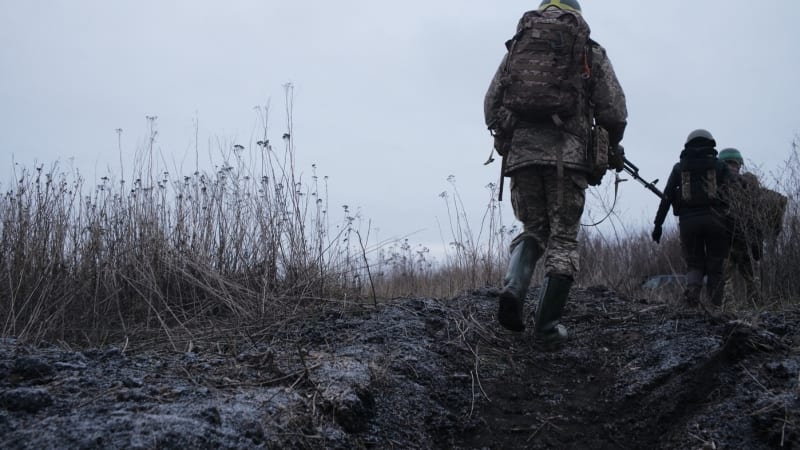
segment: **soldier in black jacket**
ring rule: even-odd
[[[699,304],[704,276],[707,283],[707,293],[713,305],[721,305],[724,291],[724,265],[729,252],[731,239],[730,233],[731,225],[726,198],[726,185],[730,184],[732,175],[726,164],[718,160],[714,137],[707,130],[697,129],[688,135],[680,160],[672,169],[654,223],[652,238],[658,244],[662,234],[662,226],[670,207],[679,219],[679,229],[682,252],[688,268],[685,300],[691,304]]]

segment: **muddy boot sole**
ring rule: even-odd
[[[502,291],[499,297],[498,320],[501,326],[509,330],[517,332],[524,331],[525,327],[524,323],[522,319],[523,302],[515,298],[511,295]]]

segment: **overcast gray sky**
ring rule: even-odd
[[[8,168],[13,160],[25,165],[71,160],[90,179],[118,169],[117,128],[123,128],[122,149],[130,157],[147,136],[147,116],[157,116],[158,147],[168,160],[183,164],[187,173],[194,169],[195,120],[199,120],[200,151],[219,151],[217,142],[254,146],[257,118],[254,107],[272,101],[271,138],[277,141],[283,130],[283,83],[295,85],[294,135],[299,170],[308,176],[314,163],[329,180],[331,202],[358,208],[384,238],[420,231],[410,241],[433,246],[442,242],[436,220],[446,226],[447,213],[439,194],[450,188],[446,178],[453,174],[464,203],[477,223],[488,201],[487,183],[497,181],[498,164],[482,166],[492,144],[481,115],[483,96],[521,13],[538,5],[538,1],[408,0],[402,2],[294,0],[136,0],[0,0],[0,152]],[[664,181],[689,131],[699,127],[712,131],[720,147],[736,146],[765,173],[777,171],[791,150],[791,142],[800,130],[799,51],[800,1],[785,0],[760,5],[742,0],[583,1],[582,6],[594,38],[605,46],[628,98],[629,125],[624,142],[627,154],[646,178]],[[621,185],[617,209],[632,231],[650,226],[658,199],[631,180]],[[4,186],[10,181],[10,169],[1,173]],[[513,220],[506,200],[508,222]]]

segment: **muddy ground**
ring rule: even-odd
[[[274,327],[254,327],[234,338],[196,339],[181,352],[136,347],[132,343],[81,350],[50,344],[29,347],[10,338],[0,340],[0,449],[91,448],[226,448],[442,448],[743,449],[800,448],[800,311],[764,312],[750,317],[713,314],[675,304],[621,296],[602,287],[574,289],[564,317],[572,339],[562,348],[545,352],[531,343],[530,336],[501,330],[494,319],[496,300],[488,289],[448,300],[397,299],[380,306],[325,306]]]

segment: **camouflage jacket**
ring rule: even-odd
[[[735,175],[730,191],[730,211],[734,221],[733,234],[733,245],[746,248],[749,243],[759,242],[763,241],[762,225],[759,220],[759,210],[761,206],[758,197],[761,191],[761,185],[757,177],[749,172],[739,175]]]
[[[783,222],[787,200],[785,196],[762,185],[755,174],[747,172],[734,177],[736,182],[732,184],[730,195],[730,210],[734,220],[733,237],[733,246],[739,248],[760,247],[765,239],[772,241],[776,239],[782,230]]]
[[[588,146],[591,141],[591,121],[589,117],[589,105],[585,98],[579,106],[577,114],[565,120],[561,128],[550,122],[519,124],[513,131],[510,151],[505,155],[506,175],[520,168],[533,165],[556,166],[560,155],[564,168],[588,171],[587,156]],[[593,114],[595,121],[609,131],[611,144],[615,145],[621,141],[626,124],[627,112],[625,96],[604,48],[590,39],[592,54],[591,76],[586,86],[588,92],[584,92],[593,106]],[[508,55],[506,53],[492,80],[484,99],[484,113],[487,126],[495,121],[496,117],[504,112],[501,80]]]

